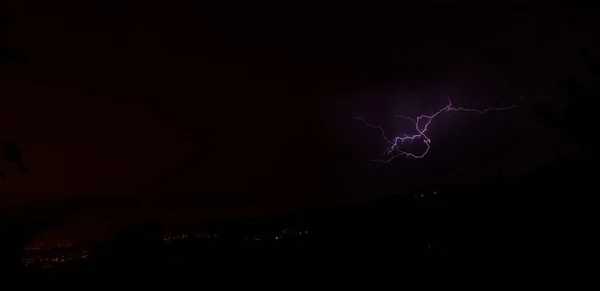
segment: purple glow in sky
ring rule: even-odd
[[[498,111],[511,109],[515,107],[515,105],[504,107],[492,107],[484,109],[476,109],[460,107],[454,107],[449,97],[448,100],[448,104],[431,115],[423,114],[414,118],[397,114],[396,117],[405,119],[411,121],[414,125],[417,133],[410,135],[406,134],[389,139],[383,127],[369,123],[365,118],[357,116],[354,118],[361,121],[367,126],[379,130],[383,138],[390,146],[386,148],[383,155],[384,159],[375,159],[374,161],[387,163],[401,156],[411,157],[418,159],[424,158],[430,150],[432,141],[428,135],[426,134],[431,123],[434,119],[443,113],[452,111],[459,112],[473,112],[483,114],[493,111]],[[422,140],[426,147],[425,150],[420,153],[412,152],[401,148],[405,141],[415,141],[418,140]]]

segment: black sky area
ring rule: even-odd
[[[537,102],[561,103],[558,85],[567,76],[582,74],[576,51],[593,43],[592,11],[562,4],[454,3],[371,1],[367,4],[317,5],[284,3],[223,5],[180,1],[58,1],[2,1],[0,134],[2,141],[15,141],[21,149],[30,174],[7,170],[6,179],[0,181],[0,204],[12,213],[58,218],[69,222],[62,235],[100,236],[135,221],[150,219],[173,222],[279,213],[319,205],[369,199],[385,193],[405,191],[424,184],[454,181],[475,181],[501,175],[518,175],[536,169],[560,153],[578,151],[560,143],[558,133],[540,124],[530,107]],[[377,133],[357,123],[352,114],[358,114],[383,125],[390,125],[394,114],[418,115],[442,108],[449,96],[460,106],[480,108],[518,104],[514,110],[482,116],[456,114],[431,128],[436,138],[431,154],[424,160],[401,159],[388,165],[370,163],[385,147]]]

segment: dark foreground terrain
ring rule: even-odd
[[[73,278],[114,275],[140,276],[157,279],[166,276],[191,273],[199,278],[212,279],[222,276],[243,275],[273,278],[325,276],[376,273],[401,269],[454,270],[459,266],[484,266],[523,268],[532,264],[549,267],[563,262],[585,260],[590,247],[587,238],[592,234],[591,203],[586,191],[592,191],[582,165],[557,161],[555,164],[532,174],[516,179],[495,180],[475,185],[434,185],[401,195],[394,195],[361,204],[321,208],[285,216],[254,220],[215,223],[209,233],[197,231],[177,236],[167,235],[160,226],[151,224],[138,226],[118,235],[110,242],[80,246],[76,258],[62,254],[54,256],[62,262],[32,258],[34,251],[14,252],[27,240],[3,239],[4,253],[4,268],[20,277],[68,276]]]

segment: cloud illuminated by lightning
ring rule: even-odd
[[[390,145],[384,152],[384,159],[376,159],[375,161],[388,163],[398,157],[403,156],[419,159],[424,158],[430,150],[432,141],[427,134],[429,126],[434,119],[443,113],[452,111],[459,112],[473,112],[483,114],[493,111],[498,111],[511,109],[515,107],[515,105],[504,107],[494,107],[483,109],[484,110],[459,107],[454,107],[451,100],[448,98],[449,104],[430,115],[423,114],[415,118],[400,115],[396,115],[396,117],[405,119],[410,121],[415,125],[416,133],[412,135],[407,135],[397,136],[391,139],[387,137],[385,130],[380,126],[374,125],[368,122],[365,118],[356,116],[354,118],[361,121],[367,126],[379,130],[384,140]],[[422,140],[426,147],[422,154],[414,153],[400,149],[400,147],[404,142],[409,140],[411,141]]]

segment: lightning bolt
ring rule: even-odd
[[[435,118],[446,112],[473,112],[483,114],[493,111],[499,111],[511,109],[515,107],[515,104],[507,107],[492,107],[481,110],[461,107],[454,107],[451,100],[448,97],[448,104],[434,113],[430,115],[423,114],[414,118],[401,115],[396,115],[397,118],[405,119],[412,122],[415,127],[416,133],[412,135],[405,134],[401,136],[397,136],[393,138],[388,138],[383,127],[369,123],[364,117],[354,116],[354,118],[362,122],[369,127],[378,130],[383,138],[390,146],[383,152],[384,159],[375,159],[374,161],[387,163],[401,156],[412,157],[412,158],[421,159],[425,157],[430,150],[432,141],[427,134],[430,125]],[[422,140],[426,147],[422,154],[414,153],[400,149],[400,145],[407,141],[415,141],[418,140]]]

